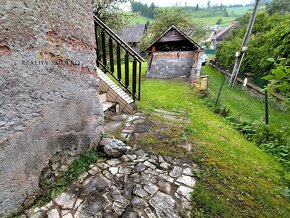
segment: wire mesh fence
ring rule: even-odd
[[[206,73],[210,75],[209,86],[209,90],[211,98],[211,102],[215,107],[218,112],[233,117],[238,120],[253,123],[262,123],[271,125],[280,126],[290,125],[290,114],[289,109],[286,104],[282,101],[271,95],[264,92],[258,91],[249,87],[245,87],[241,84],[237,84],[237,85],[233,87],[229,87],[229,77],[225,72],[221,73],[216,71],[209,67]]]

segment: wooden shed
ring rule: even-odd
[[[200,58],[203,53],[203,49],[186,34],[173,25],[164,32],[153,42],[145,49],[148,54],[148,61],[147,78],[173,78],[188,77],[190,76],[195,77],[199,76],[201,67],[201,58]]]

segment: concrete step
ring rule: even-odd
[[[102,104],[107,101],[107,94],[105,93],[100,93],[99,96],[100,94],[100,99]]]
[[[106,111],[113,108],[117,106],[117,103],[115,102],[109,102],[107,101],[102,103],[103,107],[103,112],[107,112]]]

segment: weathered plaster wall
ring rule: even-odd
[[[148,66],[147,77],[150,78],[169,78],[188,77],[190,76],[192,69],[192,67],[197,60],[194,57],[195,52],[191,51],[173,51],[169,52],[154,52],[149,56],[148,61]]]
[[[77,1],[67,0],[58,1],[54,0],[2,0],[0,7],[0,123],[0,217],[6,216],[20,208],[28,197],[38,193],[39,175],[53,155],[66,148],[71,150],[72,155],[78,154],[84,150],[98,144],[103,123],[103,114],[98,92],[98,84],[96,80],[94,24],[93,25],[91,0],[81,0]],[[47,60],[39,62],[37,58],[40,48],[47,48],[48,44],[47,33],[50,32],[50,38],[51,56],[59,55],[61,49],[65,60],[69,62],[56,65],[54,61]]]

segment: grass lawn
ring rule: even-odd
[[[239,86],[232,88],[228,87],[228,80],[226,80],[225,84],[224,84],[220,99],[220,103],[230,109],[230,115],[240,118],[242,121],[255,122],[260,122],[264,123],[265,117],[265,100],[263,96],[258,97],[244,90]],[[290,114],[288,109],[288,111],[272,97],[269,97],[269,124],[272,125],[279,126],[279,127],[283,124],[290,124]],[[203,74],[209,75],[209,87],[213,101],[215,101],[218,92],[222,83],[223,79],[223,75],[209,66],[208,65],[203,68]]]
[[[140,15],[134,15],[130,20],[130,25],[142,24],[146,24],[149,19],[150,23],[152,20],[152,19],[146,17],[139,14]],[[132,14],[133,13],[128,12],[128,14]]]
[[[193,162],[199,164],[199,169],[194,171],[196,177],[198,181],[193,194],[192,206],[193,205],[192,217],[290,217],[290,202],[286,199],[280,196],[278,189],[282,184],[280,180],[282,169],[278,163],[271,157],[256,147],[256,145],[248,141],[238,132],[223,118],[215,114],[206,106],[204,102],[190,86],[188,81],[180,80],[163,80],[145,79],[142,85],[142,94],[141,101],[137,103],[140,110],[145,113],[151,114],[154,109],[161,109],[169,111],[181,111],[192,121],[189,123],[183,123],[187,133],[187,141],[192,144],[194,153]],[[171,137],[179,137],[175,135]]]
[[[232,21],[233,20],[236,18],[232,17],[205,17],[201,18],[197,17],[194,17],[192,18],[194,22],[205,25],[212,26],[216,24],[218,19],[222,19],[221,26],[224,27],[228,26]]]
[[[244,7],[228,8],[227,9],[227,10],[230,16],[231,15],[239,15],[237,16],[242,15],[244,14],[250,10],[254,9],[253,8],[253,6],[244,6]]]
[[[235,19],[234,17],[196,17],[195,14],[192,18],[193,21],[200,24],[211,26],[215,25],[218,19],[221,18],[222,20],[221,26],[224,27],[228,26],[231,22],[231,21]],[[130,22],[131,25],[140,24],[145,24],[147,21],[148,19],[151,23],[152,21],[153,20],[146,17],[139,15],[137,15],[131,19]]]

